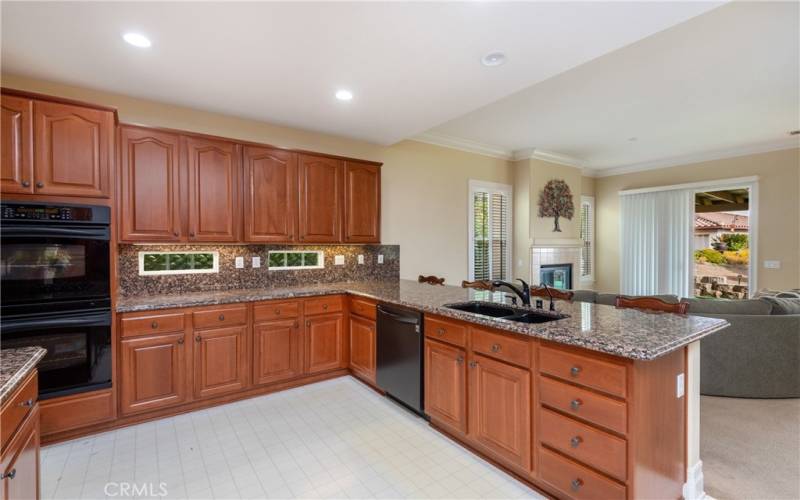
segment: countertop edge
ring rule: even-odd
[[[44,348],[38,347],[20,367],[16,371],[2,387],[0,387],[0,405],[4,405],[8,399],[12,396],[21,383],[25,380],[36,367],[38,363],[45,355],[47,351]]]

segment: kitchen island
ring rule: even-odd
[[[724,320],[621,309],[597,304],[556,301],[554,312],[536,311],[549,322],[523,323],[450,308],[474,303],[505,303],[505,294],[404,281],[339,283],[268,289],[230,290],[119,298],[116,308],[120,313],[119,424],[148,419],[344,375],[350,373],[380,391],[375,379],[376,303],[384,302],[424,312],[424,408],[432,426],[538,488],[557,497],[602,498],[680,497],[687,478],[687,346],[727,325]]]

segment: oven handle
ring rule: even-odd
[[[109,227],[104,227],[96,228],[92,227],[88,228],[71,228],[47,226],[37,226],[29,225],[21,226],[13,225],[15,226],[4,225],[1,232],[3,237],[39,237],[43,236],[48,237],[66,237],[105,240],[109,240]]]
[[[2,327],[2,331],[10,333],[31,328],[66,327],[72,327],[111,326],[111,314],[109,310],[104,312],[90,313],[77,317],[68,317],[29,318],[17,320],[4,321]]]

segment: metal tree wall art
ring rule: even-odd
[[[559,224],[559,218],[563,217],[570,220],[574,217],[574,210],[573,197],[570,188],[564,180],[555,179],[549,181],[539,195],[538,206],[538,217],[554,217],[554,227],[553,232],[561,232]]]

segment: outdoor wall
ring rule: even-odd
[[[382,162],[382,243],[399,244],[401,255],[400,277],[414,279],[420,274],[433,274],[445,277],[448,283],[459,283],[468,276],[468,180],[474,179],[513,185],[513,171],[508,161],[412,141],[404,141],[391,146],[385,146],[220,114],[62,84],[2,74],[2,86],[117,107],[121,122],[172,128],[270,144],[275,146],[297,148]]]
[[[599,178],[595,179],[596,215],[596,290],[616,293],[619,289],[619,226],[620,220],[618,191],[623,190],[751,176],[759,176],[758,199],[758,263],[750,263],[758,266],[756,288],[786,289],[800,287],[800,148],[724,159]],[[763,260],[781,260],[781,269],[764,269]]]

